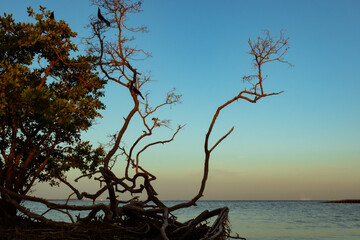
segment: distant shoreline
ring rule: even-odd
[[[323,203],[360,203],[360,199],[344,199],[343,200],[339,200],[327,201]]]

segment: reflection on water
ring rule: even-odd
[[[179,221],[185,221],[195,217],[206,209],[210,210],[226,206],[230,207],[230,220],[233,231],[238,233],[249,240],[327,240],[335,239],[350,240],[356,240],[360,239],[360,204],[326,204],[319,201],[199,201],[198,206],[187,209],[180,209],[174,213],[178,218]],[[55,220],[69,221],[67,216],[55,211],[51,211],[45,215]],[[38,213],[44,212],[45,207],[41,204],[29,203],[24,203],[25,206]],[[70,201],[70,204],[78,205],[93,204],[90,201]],[[177,201],[165,201],[166,206],[170,206],[180,203]],[[72,212],[73,216],[77,215],[77,212]],[[64,203],[64,201],[55,201],[53,202]],[[84,216],[86,213],[80,214]]]

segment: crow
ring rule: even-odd
[[[98,17],[101,21],[105,22],[108,27],[110,27],[110,22],[103,17],[100,11],[100,8],[98,8]]]
[[[52,11],[49,18],[52,19],[54,19],[54,11]]]
[[[137,89],[136,88],[132,83],[131,86],[131,87],[134,92],[136,95],[140,95],[140,96],[144,101],[144,98],[139,90]]]

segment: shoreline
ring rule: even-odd
[[[360,203],[360,199],[345,199],[341,200],[335,200],[323,202],[326,203],[349,203],[353,204]]]

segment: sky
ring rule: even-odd
[[[273,37],[278,37],[282,30],[289,38],[290,48],[285,58],[295,67],[271,62],[263,70],[268,77],[264,85],[266,92],[285,91],[281,95],[265,98],[255,104],[242,101],[235,102],[223,111],[217,120],[210,142],[214,143],[234,125],[234,132],[214,150],[210,162],[210,173],[203,200],[310,200],[360,198],[360,78],[358,72],[360,48],[360,16],[358,12],[360,1],[305,0],[301,1],[231,0],[222,1],[206,0],[145,0],[141,14],[129,16],[129,23],[135,25],[148,25],[149,33],[137,35],[136,45],[150,52],[153,57],[133,64],[144,72],[151,71],[153,82],[140,90],[149,93],[151,104],[161,103],[167,91],[176,88],[176,92],[182,94],[182,103],[171,108],[163,109],[159,117],[172,120],[171,129],[162,130],[151,140],[168,139],[179,124],[187,124],[172,143],[155,147],[143,155],[140,164],[158,177],[154,185],[161,199],[189,199],[196,195],[200,186],[204,161],[204,138],[216,108],[233,97],[244,88],[241,78],[252,73],[248,42],[249,37],[254,39],[268,29]],[[69,1],[19,0],[7,1],[1,0],[2,12],[13,13],[16,21],[29,21],[25,8],[30,5],[37,11],[39,4],[55,11],[55,18],[64,20],[83,38],[90,33],[85,27],[89,21],[89,16],[96,13],[97,8],[85,0]],[[95,145],[109,141],[108,136],[116,132],[131,106],[128,93],[120,86],[110,82],[106,88],[104,102],[107,106],[102,118],[83,136]],[[50,198],[64,198],[64,194],[70,191],[63,186],[59,188],[51,188],[47,185],[37,184],[34,189],[36,194]],[[138,121],[134,121],[125,137],[127,147],[141,132]],[[83,181],[78,186],[92,192],[96,191],[98,184]],[[120,158],[114,172],[121,175],[125,160]],[[77,173],[71,172],[69,179]]]

